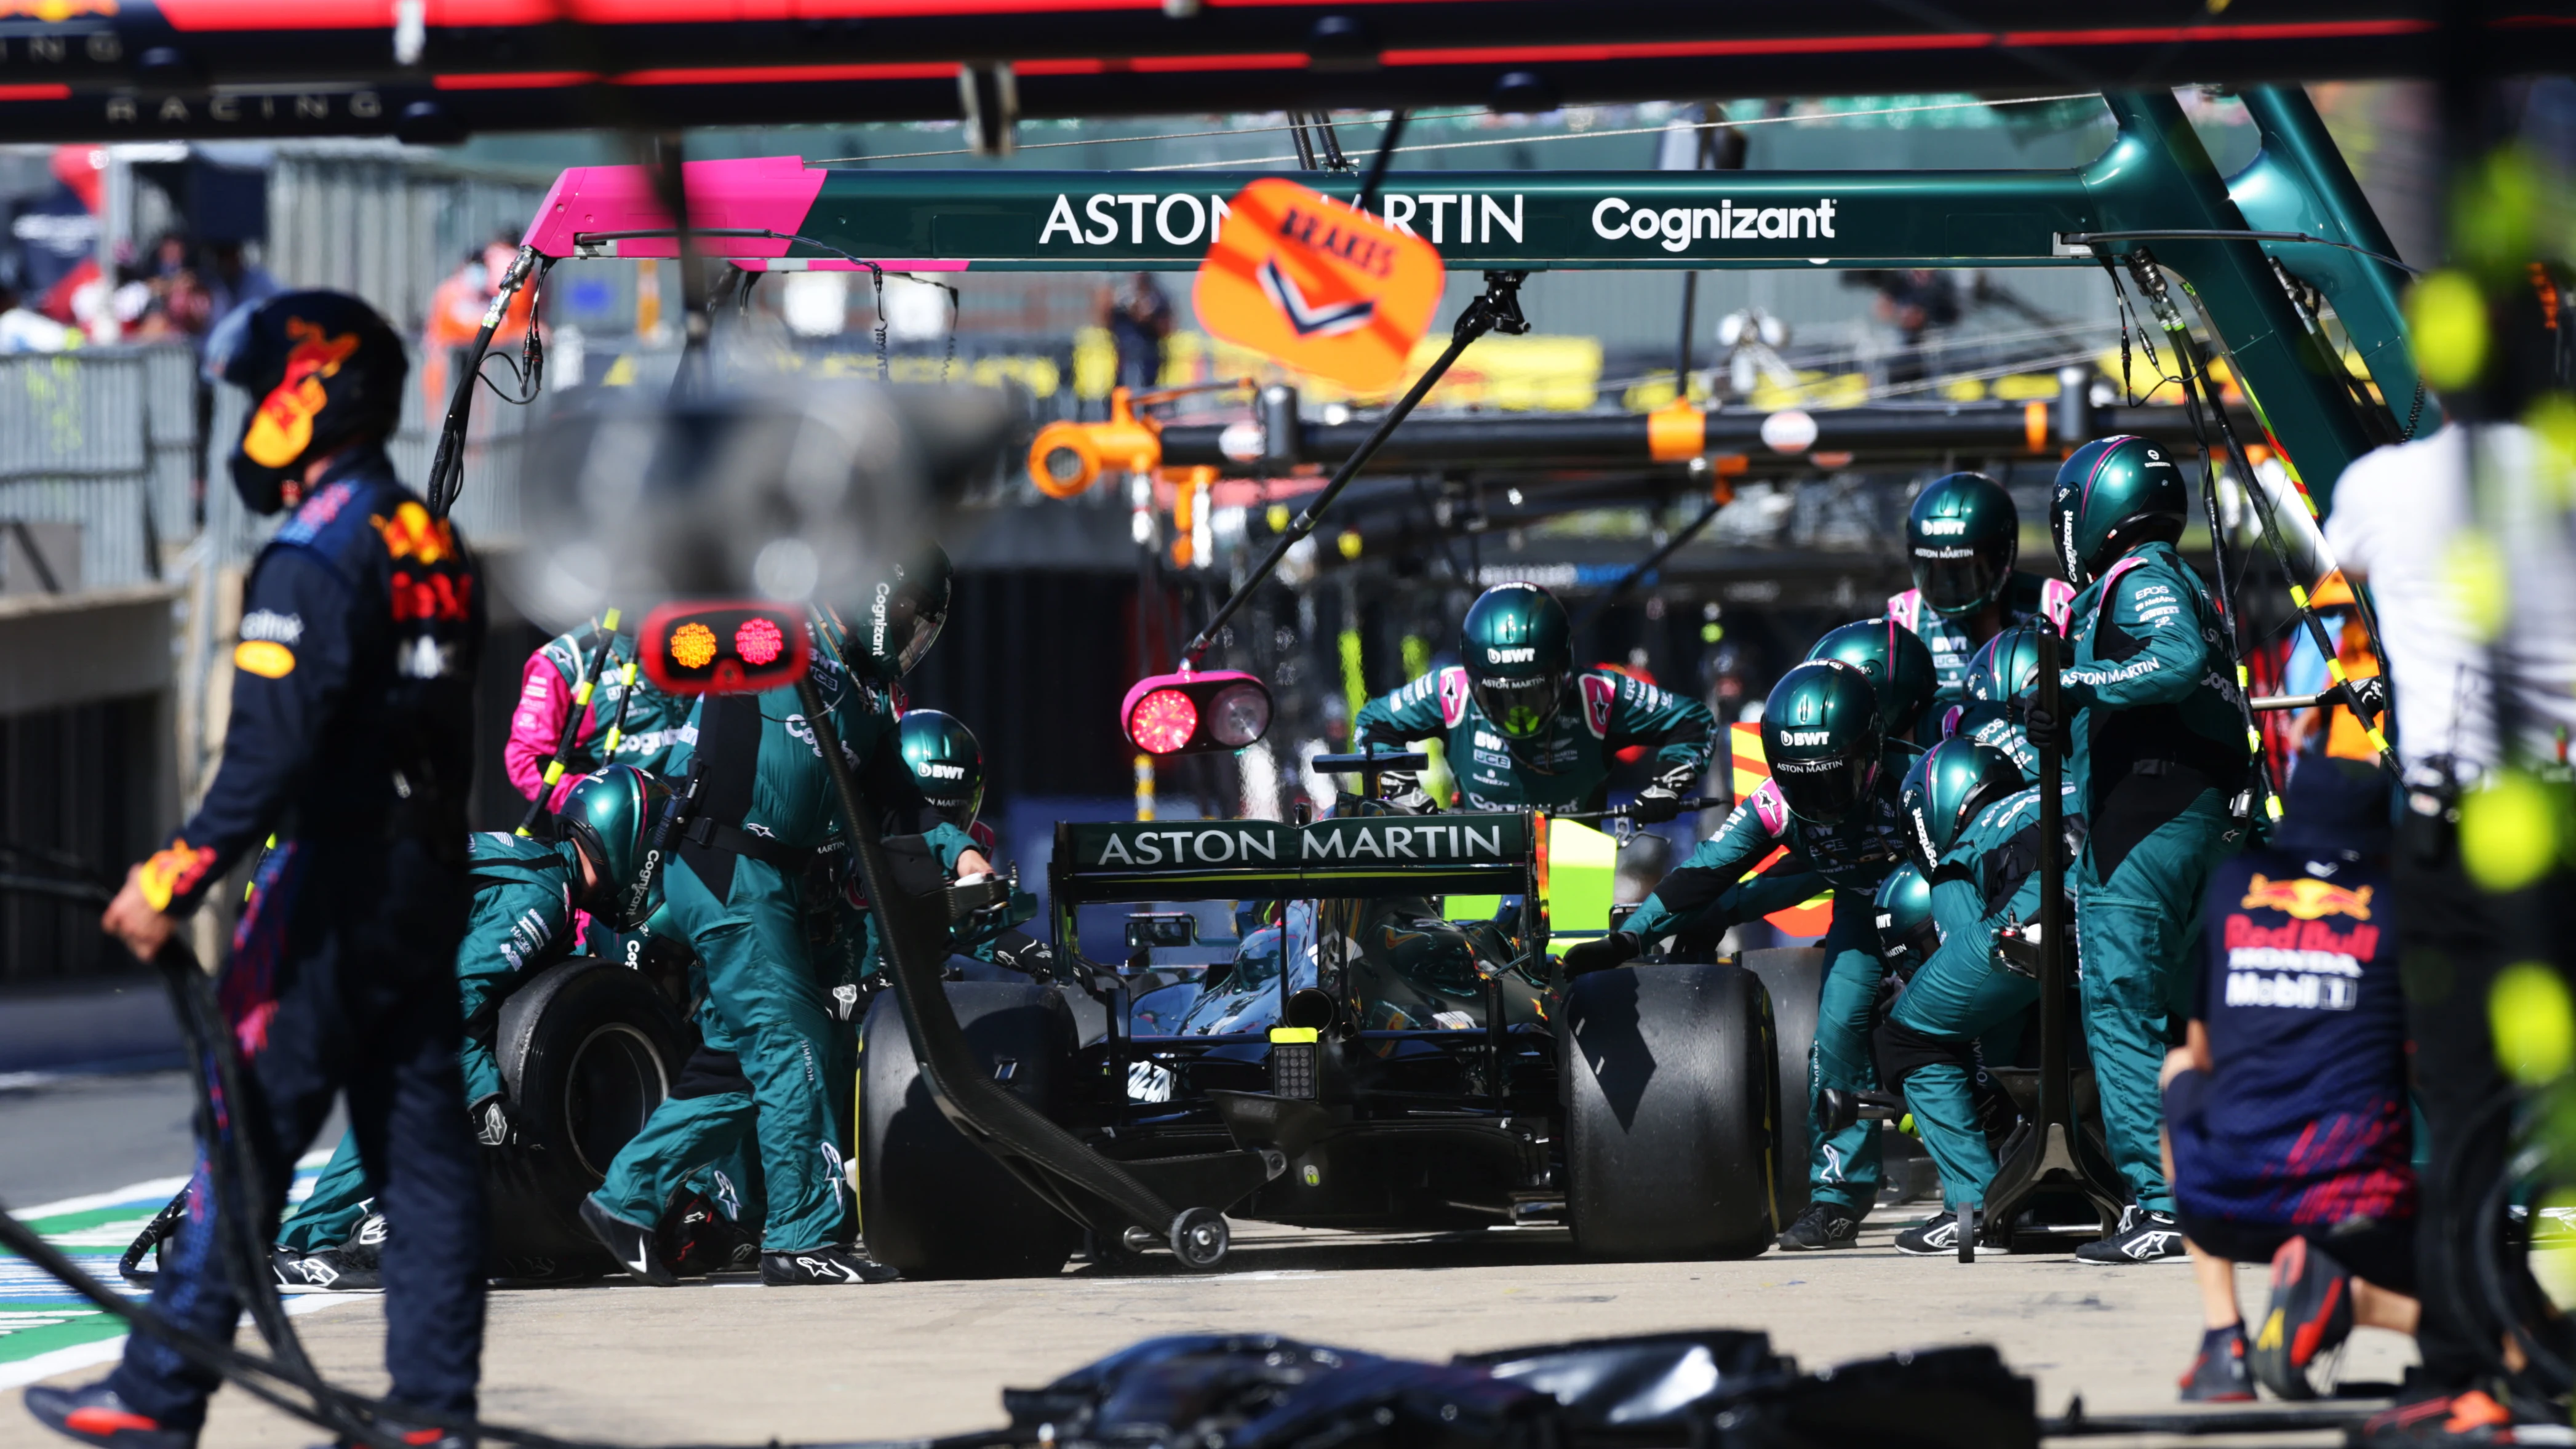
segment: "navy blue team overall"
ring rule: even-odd
[[[392,1400],[442,1411],[473,1411],[484,1317],[484,1208],[458,1062],[462,1020],[454,964],[469,909],[464,804],[472,763],[470,699],[485,622],[477,568],[460,541],[398,482],[380,446],[345,451],[259,557],[246,588],[224,757],[200,809],[142,869],[143,894],[159,910],[184,912],[273,831],[216,989],[242,1055],[249,1102],[225,1105],[232,1128],[246,1133],[262,1167],[259,1241],[272,1239],[293,1169],[344,1090],[371,1192],[396,1229],[383,1251]],[[238,1229],[218,1220],[202,1158],[189,1189],[188,1218],[152,1297],[156,1311],[199,1336],[229,1341],[241,1311],[215,1234]],[[195,1429],[218,1377],[138,1333],[109,1385],[129,1409],[172,1429]]]

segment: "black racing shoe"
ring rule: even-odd
[[[869,1259],[850,1248],[827,1246],[794,1253],[763,1253],[761,1259],[761,1281],[766,1286],[858,1285],[896,1281],[900,1276],[897,1270]]]
[[[711,1273],[746,1272],[758,1268],[759,1242],[704,1195],[686,1193],[665,1215],[656,1240],[667,1264],[680,1276],[703,1276]]]
[[[304,1255],[282,1246],[272,1248],[271,1267],[280,1293],[349,1292],[382,1291],[381,1273],[376,1263],[355,1261],[357,1256],[343,1249],[327,1249]]]
[[[373,1427],[412,1449],[475,1449],[478,1442],[473,1436],[436,1426],[411,1424],[397,1419],[380,1417],[373,1421]],[[334,1449],[363,1449],[358,1441],[343,1436],[335,1442]]]
[[[2180,1382],[2180,1398],[2186,1402],[2249,1402],[2256,1397],[2247,1367],[2247,1346],[2241,1322],[2206,1331],[2195,1357]]]
[[[585,1197],[579,1205],[579,1215],[584,1225],[632,1276],[651,1286],[675,1287],[679,1281],[662,1259],[652,1230],[636,1226],[612,1215],[591,1198]]]
[[[2172,1213],[2143,1209],[2133,1204],[2124,1208],[2118,1228],[2109,1236],[2081,1245],[2074,1255],[2078,1262],[2097,1265],[2134,1264],[2186,1260],[2185,1240]]]
[[[1856,1248],[1860,1217],[1842,1205],[1821,1200],[1812,1200],[1777,1241],[1783,1250],[1803,1251]]]
[[[2304,1400],[2318,1397],[2307,1373],[2311,1365],[2345,1342],[2354,1326],[2351,1276],[2333,1257],[2301,1237],[2292,1237],[2277,1250],[2272,1261],[2270,1302],[2253,1344],[2249,1367],[2257,1381],[2283,1399]]]
[[[197,1430],[172,1428],[132,1410],[103,1382],[80,1388],[61,1388],[38,1385],[25,1389],[23,1401],[30,1415],[60,1434],[109,1449],[194,1449],[198,1437]]]
[[[1954,1211],[1946,1211],[1898,1233],[1892,1242],[1899,1252],[1916,1256],[1948,1256],[1957,1253],[1960,1230],[1958,1216]]]

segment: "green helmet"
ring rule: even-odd
[[[1560,602],[1549,591],[1534,584],[1516,581],[1487,590],[1468,610],[1461,631],[1461,656],[1474,702],[1504,736],[1528,740],[1545,733],[1569,685],[1572,663],[1569,619]]]
[[[1921,869],[1910,860],[1898,866],[1884,878],[1874,896],[1874,920],[1883,961],[1903,977],[1926,962],[1940,943],[1934,920],[1930,884]]]
[[[1900,789],[1901,802],[1913,825],[1921,864],[1934,869],[1980,809],[2023,788],[2021,772],[2003,752],[1967,738],[1952,738],[1933,747],[1911,766]]]
[[[984,785],[979,745],[973,733],[957,719],[937,710],[917,709],[905,713],[898,727],[899,754],[924,798],[937,813],[961,830],[972,825],[979,811]]]
[[[2125,435],[2093,441],[2076,450],[2057,471],[2052,498],[2052,535],[2068,580],[2080,589],[2097,580],[2118,556],[2146,541],[2177,542],[2183,533],[2190,498],[2181,470],[2164,447],[2139,436]]]
[[[2009,494],[1994,480],[1976,472],[1956,472],[1938,479],[1920,490],[1910,510],[1905,531],[1912,577],[1926,604],[1943,617],[1973,614],[1996,600],[2009,579],[2017,556],[2019,525],[2016,508]]]
[[[890,684],[911,671],[938,638],[951,604],[953,570],[948,557],[936,542],[925,539],[903,556],[888,563],[865,593],[860,616],[852,620],[846,655],[852,665]]]
[[[1984,703],[2008,702],[2019,696],[2037,676],[2038,662],[2037,640],[2044,625],[2022,624],[2002,631],[1977,651],[1962,682],[1967,698]]]
[[[1835,824],[1852,814],[1876,789],[1886,740],[1877,691],[1865,671],[1838,658],[1803,662],[1787,672],[1769,693],[1760,724],[1763,746],[1773,781],[1791,814],[1812,824]]]
[[[1882,720],[1889,733],[1899,736],[1910,734],[1938,687],[1929,648],[1913,631],[1893,619],[1882,617],[1843,625],[1823,635],[1808,653],[1807,660],[1838,659],[1862,669],[1878,692]]]
[[[558,818],[563,833],[590,865],[595,881],[577,894],[576,905],[619,929],[632,929],[649,915],[651,881],[645,867],[652,835],[669,792],[661,783],[632,765],[611,765],[578,781],[569,793]]]

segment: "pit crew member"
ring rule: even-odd
[[[461,1023],[453,959],[467,919],[465,796],[473,766],[471,697],[485,620],[478,565],[456,534],[397,479],[383,446],[398,421],[407,363],[398,337],[368,304],[340,292],[298,291],[272,297],[250,315],[220,375],[254,400],[230,465],[236,492],[253,513],[295,512],[259,554],[246,585],[225,747],[211,789],[168,843],[132,870],[101,923],[141,959],[152,959],[224,874],[270,835],[215,990],[239,1048],[248,1096],[226,1114],[260,1162],[259,1237],[272,1236],[294,1164],[345,1089],[352,1133],[397,1234],[384,1259],[390,1402],[425,1412],[471,1415],[476,1404],[484,1310],[484,1208],[458,1065]],[[30,1387],[23,1401],[39,1421],[74,1438],[122,1449],[189,1449],[220,1377],[147,1333],[134,1334],[112,1376],[80,1388]],[[157,1315],[207,1340],[230,1342],[243,1306],[216,1236],[241,1227],[219,1219],[202,1148],[182,1229],[152,1292]],[[450,1442],[398,1413],[377,1423],[404,1438]]]
[[[1404,748],[1413,740],[1441,739],[1463,803],[1471,810],[1602,808],[1612,754],[1633,745],[1651,748],[1654,779],[1633,805],[1639,823],[1667,822],[1707,765],[1717,727],[1705,705],[1613,671],[1574,669],[1568,617],[1561,603],[1545,588],[1517,582],[1491,588],[1472,604],[1461,627],[1461,665],[1439,670],[1364,705],[1354,724],[1355,749]],[[1417,809],[1433,803],[1408,771],[1385,776],[1389,798]]]
[[[1965,677],[1976,651],[2005,629],[2043,616],[2063,631],[2075,590],[2066,583],[2016,570],[2020,520],[2010,494],[1996,481],[1978,472],[1956,472],[1937,479],[1917,493],[1905,524],[1908,559],[1915,587],[1889,598],[1885,614],[1921,637],[1929,648],[1937,677],[1935,708],[1962,703]]]

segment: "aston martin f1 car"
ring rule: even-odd
[[[943,986],[973,1057],[956,1070],[1002,1085],[1102,1163],[1189,1204],[1171,1238],[1183,1261],[1208,1267],[1226,1248],[1225,1217],[1344,1229],[1423,1231],[1562,1220],[1587,1254],[1733,1258],[1761,1253],[1775,1235],[1784,1044],[1803,1080],[1804,1044],[1778,1042],[1762,981],[1735,963],[1649,965],[1568,979],[1548,952],[1549,822],[1545,814],[1375,814],[1292,825],[1257,820],[1059,825],[1051,870],[1052,980]],[[1085,1240],[1095,1261],[1156,1243],[1142,1228],[1116,1233],[1057,1169],[969,1139],[935,1099],[896,1000],[878,998],[864,1026],[860,1179],[863,1227],[871,1254],[915,1277],[1053,1273]],[[1075,916],[1084,905],[1232,901],[1245,928],[1231,941],[1197,940],[1194,916],[1144,908],[1129,917],[1125,961],[1082,958]],[[1192,944],[1232,948],[1231,960],[1176,971],[1155,957]],[[1442,906],[1486,897],[1461,920]]]

